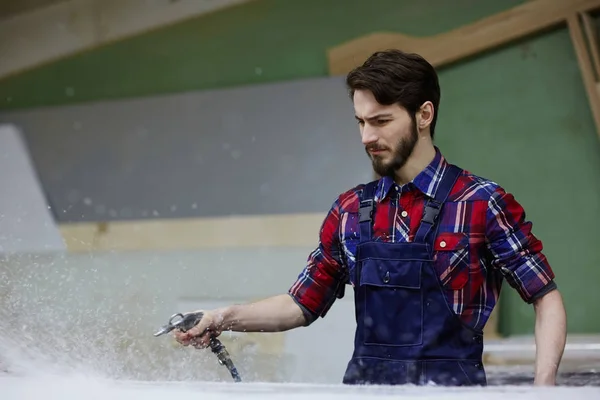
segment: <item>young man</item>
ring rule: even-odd
[[[483,329],[496,303],[503,277],[518,292],[524,301],[533,304],[536,313],[535,334],[536,344],[535,385],[554,385],[566,338],[566,316],[562,300],[554,280],[554,274],[542,252],[542,244],[532,233],[521,205],[498,184],[465,171],[447,162],[433,142],[440,99],[440,89],[435,69],[420,56],[392,50],[375,53],[346,77],[364,147],[380,180],[360,185],[340,195],[329,211],[321,228],[319,245],[309,258],[308,263],[288,293],[251,304],[237,305],[205,312],[205,317],[192,331],[174,333],[180,343],[205,348],[210,335],[218,335],[224,330],[252,332],[276,332],[309,325],[319,317],[324,317],[336,298],[342,297],[347,283],[354,287],[356,314],[355,348],[343,379],[346,384],[391,384],[486,385],[486,377],[482,363]]]

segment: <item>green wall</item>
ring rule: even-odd
[[[534,231],[544,242],[547,254],[558,276],[557,281],[564,295],[569,315],[569,331],[583,333],[600,332],[600,319],[592,317],[600,300],[597,284],[600,280],[600,253],[597,245],[600,216],[600,146],[567,29],[558,29],[445,69],[440,72],[443,93],[437,142],[451,160],[474,172],[499,182],[526,207],[528,219],[534,220]],[[375,30],[391,30],[416,35],[429,35],[445,31],[518,4],[523,1],[430,0],[421,2],[390,0],[371,1],[367,8],[364,1],[349,0],[259,0],[247,4],[78,55],[0,82],[1,107],[5,109],[65,104],[93,100],[139,96],[322,76],[327,74],[325,50],[331,46]],[[533,310],[505,286],[501,316],[502,332],[516,334],[533,332]]]
[[[526,209],[528,219],[533,221],[533,232],[544,242],[546,254],[557,275],[557,282],[564,295],[567,308],[569,331],[581,333],[600,333],[600,319],[594,316],[600,300],[597,284],[600,280],[600,252],[598,247],[600,214],[600,145],[586,97],[581,77],[567,30],[561,29],[441,72],[441,83],[444,91],[441,109],[438,143],[450,157],[472,171],[495,180],[513,193]],[[533,311],[506,285],[503,291],[503,303],[501,315],[502,331],[506,333],[533,333]]]
[[[0,82],[0,109],[62,104],[92,100],[157,94],[327,75],[326,48],[376,30],[399,30],[416,35],[429,35],[450,29],[521,3],[523,0],[490,1],[460,0],[453,1],[433,0],[422,2],[391,0],[373,0],[366,6],[364,0],[255,0],[249,3],[188,21],[138,37],[106,46]]]

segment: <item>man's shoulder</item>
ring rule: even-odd
[[[343,192],[338,195],[335,202],[335,206],[339,209],[340,213],[357,212],[359,211],[360,197],[362,193],[367,184],[372,183],[376,184],[379,182],[377,181],[366,183],[362,183],[358,184]]]
[[[489,201],[493,196],[503,192],[505,190],[496,182],[483,176],[475,174],[468,170],[463,169],[453,188],[449,201]]]

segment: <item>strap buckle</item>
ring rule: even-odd
[[[432,224],[436,221],[440,212],[441,205],[437,202],[433,200],[430,200],[425,206],[424,212],[423,214],[422,221],[427,223]]]

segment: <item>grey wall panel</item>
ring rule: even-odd
[[[365,154],[353,116],[352,106],[341,78],[326,78],[139,99],[0,113],[0,121],[17,124],[25,135],[44,187],[59,221],[80,221],[162,217],[216,216],[273,213],[325,212],[339,192],[372,178],[371,167]]]
[[[0,124],[0,256],[13,253],[29,253],[62,252],[67,249],[50,212],[26,147],[18,130],[13,126]]]

